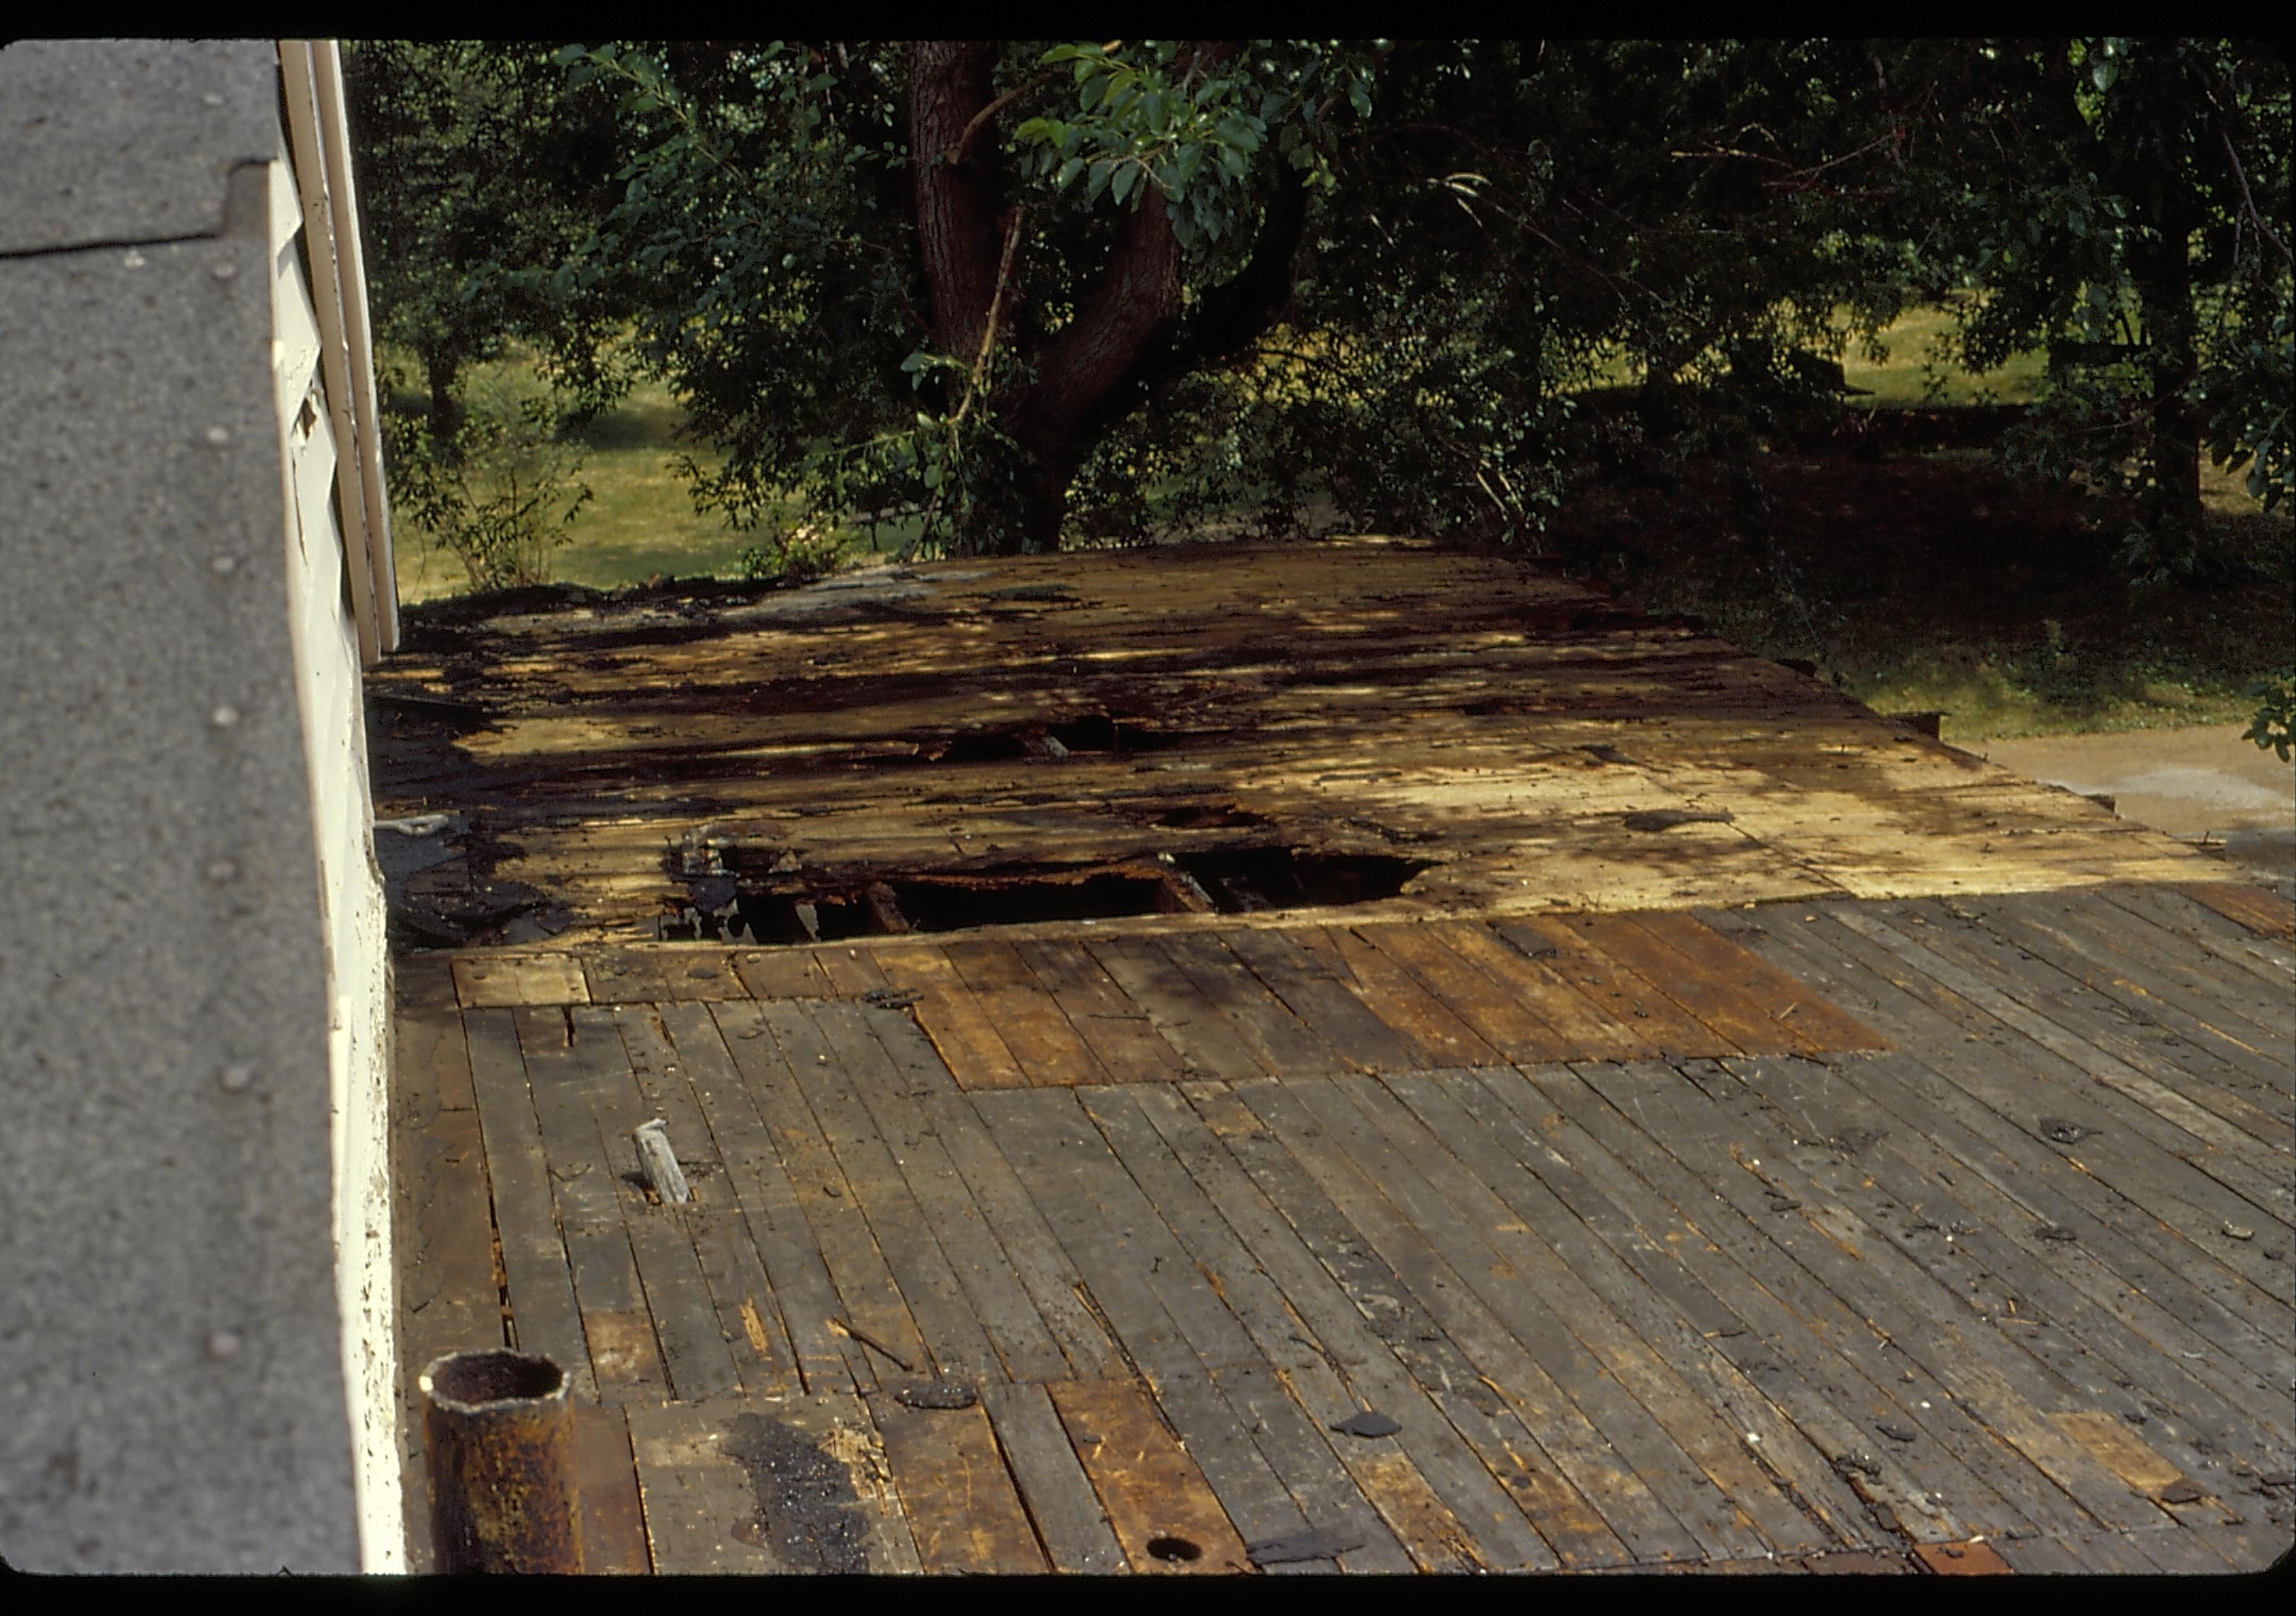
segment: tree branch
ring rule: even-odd
[[[2227,132],[2219,119],[2218,126],[2220,139],[2240,186],[2248,216],[2266,239],[2271,242],[2284,261],[2296,267],[2296,259],[2292,259],[2290,250],[2262,217],[2256,205],[2245,174]]]

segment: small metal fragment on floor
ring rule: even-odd
[[[1390,1436],[1403,1429],[1398,1422],[1377,1411],[1365,1409],[1333,1424],[1330,1428],[1338,1431],[1366,1439]]]
[[[1689,823],[1731,823],[1734,816],[1726,810],[1699,811],[1670,809],[1636,811],[1625,816],[1623,823],[1628,829],[1644,832],[1661,832]]]
[[[2057,1118],[2041,1118],[2038,1125],[2046,1138],[2062,1144],[2073,1144],[2088,1136],[2095,1131],[2077,1122]]]
[[[890,1009],[906,1009],[918,1003],[922,997],[922,991],[911,989],[873,988],[864,993],[862,997],[865,1002],[877,1007]]]
[[[665,1120],[654,1118],[632,1131],[649,1185],[664,1202],[684,1203],[691,1201],[691,1192],[667,1136]]]
[[[929,1382],[898,1388],[892,1394],[898,1402],[913,1408],[943,1410],[954,1410],[972,1407],[979,1401],[976,1394],[971,1388],[949,1382]]]
[[[389,831],[411,837],[429,836],[446,830],[463,828],[459,816],[442,812],[393,818],[378,818],[373,824],[376,831]]]
[[[1916,1432],[1909,1429],[1888,1423],[1879,1423],[1874,1428],[1878,1432],[1892,1440],[1903,1443],[1911,1443],[1916,1440]]]
[[[2224,1234],[2234,1240],[2245,1242],[2252,1239],[2254,1235],[2253,1228],[2235,1225],[2226,1220],[2222,1226]]]
[[[1364,1546],[1361,1540],[1327,1528],[1311,1528],[1307,1530],[1247,1544],[1246,1554],[1254,1565],[1300,1563],[1317,1560],[1336,1560],[1341,1554]]]

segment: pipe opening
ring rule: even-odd
[[[565,1388],[564,1372],[549,1358],[497,1349],[455,1354],[436,1361],[425,1371],[422,1382],[433,1401],[464,1412],[500,1403],[543,1401],[562,1396]]]

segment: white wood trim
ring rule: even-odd
[[[303,216],[306,258],[322,340],[322,367],[337,454],[335,473],[347,576],[363,664],[378,661],[381,647],[366,521],[366,502],[357,463],[348,346],[344,327],[342,291],[324,149],[319,132],[316,70],[308,41],[280,41],[279,47],[291,144]]]
[[[350,402],[357,429],[355,448],[365,507],[367,546],[380,651],[387,653],[397,649],[399,628],[393,537],[382,469],[380,409],[373,365],[366,279],[344,98],[340,52],[335,40],[313,41],[320,133],[324,147],[352,389]]]

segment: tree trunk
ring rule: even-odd
[[[2202,515],[2200,482],[2202,413],[2185,395],[2198,371],[2197,331],[2187,247],[2189,230],[2175,219],[2161,231],[2161,241],[2132,263],[2149,349],[2151,441],[2153,479],[2147,513],[2163,537],[2174,535],[2187,538],[2199,532]]]
[[[459,465],[463,458],[460,432],[464,414],[463,406],[455,390],[460,367],[455,357],[439,351],[422,355],[430,396],[430,431],[432,454],[442,464]]]
[[[992,42],[922,42],[909,45],[910,145],[918,242],[931,307],[934,341],[943,353],[970,361],[980,348],[995,291],[1001,244],[996,227],[997,201],[993,181],[975,154],[986,146],[978,137],[956,157],[972,121],[993,99],[992,70],[997,49]]]
[[[1305,195],[1288,186],[1271,213],[1250,266],[1235,282],[1206,293],[1187,332],[1181,332],[1183,255],[1160,193],[1150,185],[1138,194],[1104,269],[1079,299],[1074,318],[1029,355],[1034,379],[999,389],[987,402],[1021,452],[1018,463],[996,469],[972,529],[957,536],[958,549],[1049,551],[1059,546],[1069,483],[1098,439],[1144,389],[1174,373],[1240,352],[1275,318],[1287,301],[1305,216]],[[1010,215],[991,166],[994,44],[919,42],[908,46],[911,148],[919,261],[931,295],[934,342],[944,354],[971,363],[987,341]],[[1021,337],[1010,285],[994,331],[999,347]],[[1197,46],[1196,62],[1209,66],[1233,53],[1232,44]]]

